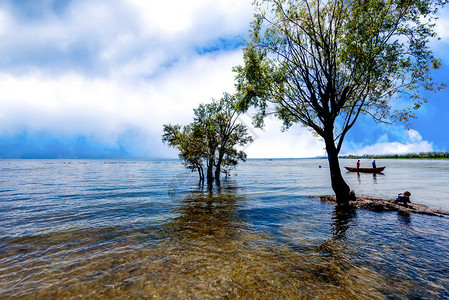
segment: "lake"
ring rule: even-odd
[[[238,166],[231,177],[223,178],[221,188],[208,191],[199,187],[197,174],[184,169],[180,161],[58,160],[0,160],[0,298],[46,299],[51,298],[137,299],[141,298],[158,299],[449,299],[449,218],[393,212],[378,213],[364,210],[342,212],[309,196],[331,194],[329,172],[325,159],[277,159],[272,160],[250,160]],[[406,190],[412,192],[411,201],[449,211],[449,160],[377,160],[377,166],[387,166],[383,174],[342,173],[355,193],[376,197],[393,198]],[[341,166],[355,166],[355,160],[341,160]],[[362,167],[370,165],[371,161],[362,161]]]

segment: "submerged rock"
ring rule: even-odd
[[[398,211],[402,212],[423,214],[442,217],[444,216],[449,217],[449,211],[439,210],[427,207],[427,206],[415,203],[410,203],[407,208],[402,204],[398,204],[394,203],[394,199],[384,199],[365,196],[357,196],[355,200],[349,201],[349,206],[357,208],[365,209],[377,212],[390,211]],[[319,199],[323,202],[337,204],[335,196],[327,195],[321,196],[314,196],[313,198]]]

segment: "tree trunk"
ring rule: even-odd
[[[328,155],[329,169],[330,167],[331,184],[336,196],[337,204],[340,205],[348,205],[349,201],[353,196],[350,193],[350,189],[345,181],[342,176],[338,158],[338,152],[335,146],[334,142],[333,137],[325,138],[326,150]]]
[[[198,166],[197,170],[198,168],[198,170],[200,181],[200,182],[204,182],[204,172],[202,166]]]
[[[207,167],[207,183],[212,186],[214,178],[213,173],[214,160],[215,159],[211,158],[208,160]]]
[[[221,166],[223,159],[224,153],[221,153],[220,151],[217,161],[215,173],[215,178],[218,183],[220,180]]]

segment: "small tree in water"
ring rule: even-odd
[[[204,141],[204,134],[200,127],[191,124],[183,127],[179,125],[170,125],[163,125],[164,134],[162,138],[163,142],[168,144],[168,145],[177,149],[180,151],[179,156],[182,160],[186,168],[190,169],[193,171],[197,170],[201,181],[204,181],[204,175],[203,158],[207,150]]]
[[[237,111],[236,106],[237,101],[235,96],[225,93],[223,97],[218,100],[212,99],[211,103],[198,105],[200,106],[194,110],[194,121],[190,124],[186,126],[168,124],[163,126],[163,132],[162,141],[170,146],[179,150],[179,156],[182,160],[185,166],[193,171],[198,171],[199,177],[202,182],[207,178],[207,183],[211,185],[215,179],[219,184],[221,172],[228,174],[230,170],[238,164],[238,161],[246,161],[246,153],[236,148],[238,146],[243,146],[254,141],[248,133],[246,126],[238,122],[238,118],[242,112]]]
[[[257,13],[252,24],[251,39],[244,49],[244,65],[235,67],[237,90],[244,95],[240,107],[245,110],[250,106],[259,107],[259,112],[255,118],[256,125],[262,126],[270,102],[274,106],[276,115],[282,120],[286,129],[295,123],[301,123],[324,139],[330,168],[331,183],[339,204],[347,204],[351,190],[341,175],[338,157],[345,136],[361,114],[372,116],[377,121],[389,123],[396,121],[408,122],[414,116],[412,109],[418,109],[426,100],[418,93],[423,90],[439,90],[444,86],[435,84],[430,76],[431,70],[440,68],[442,62],[434,58],[428,46],[429,38],[434,37],[433,22],[437,6],[444,4],[445,0],[334,0],[255,0]],[[401,97],[405,101],[409,100],[410,107],[399,111],[391,111],[392,97]]]

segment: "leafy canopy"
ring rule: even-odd
[[[179,150],[179,156],[183,161],[184,165],[191,170],[198,170],[200,174],[200,179],[204,179],[203,169],[207,170],[208,181],[212,180],[214,166],[216,170],[215,177],[218,178],[221,172],[227,173],[238,164],[238,161],[246,161],[246,154],[243,150],[238,150],[237,147],[242,147],[249,143],[253,142],[253,138],[248,134],[246,126],[238,122],[238,118],[242,112],[236,109],[237,98],[235,96],[225,93],[223,97],[218,100],[212,99],[211,103],[201,104],[194,111],[194,119],[192,123],[185,126],[168,124],[163,126],[163,132],[162,141]]]
[[[433,56],[428,42],[434,37],[435,15],[438,6],[446,3],[442,0],[255,0],[257,12],[251,25],[250,40],[244,49],[244,65],[235,67],[237,89],[244,96],[239,105],[242,110],[254,105],[260,109],[254,121],[256,125],[263,126],[263,119],[268,113],[269,103],[274,103],[275,113],[284,123],[286,129],[294,123],[301,123],[325,139],[333,138],[338,153],[346,134],[361,114],[369,115],[377,121],[391,123],[397,121],[408,122],[414,115],[413,110],[420,108],[426,100],[421,94],[422,90],[438,91],[445,85],[435,83],[431,76],[431,70],[441,68],[441,61]],[[408,103],[408,107],[392,110],[392,100],[399,98]]]

